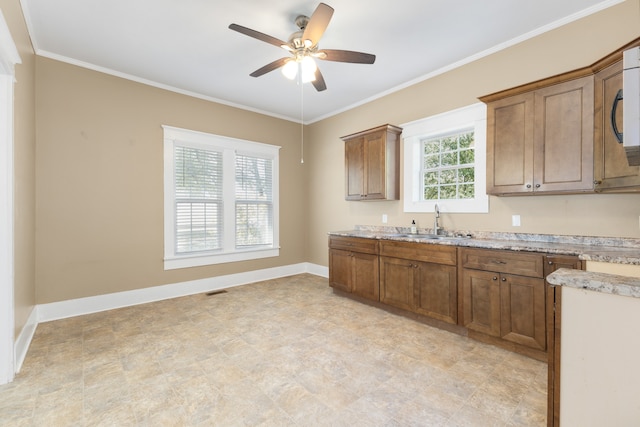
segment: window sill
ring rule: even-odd
[[[169,270],[194,267],[226,263],[259,259],[279,256],[279,248],[268,248],[270,249],[259,250],[241,251],[230,253],[199,255],[194,255],[167,257],[164,260],[164,270]]]

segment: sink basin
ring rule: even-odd
[[[440,236],[432,234],[418,234],[404,233],[400,233],[398,234],[392,234],[388,236],[391,237],[405,238],[424,239],[440,239],[444,237],[445,236]]]

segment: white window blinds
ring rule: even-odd
[[[273,234],[272,173],[272,163],[270,159],[238,154],[236,158],[236,172],[235,183],[236,211],[235,215],[236,223],[236,246],[239,248],[260,245],[271,245],[273,241]]]
[[[176,252],[180,254],[202,251],[218,250],[222,246],[223,220],[223,201],[222,197],[223,181],[222,152],[179,146],[175,146],[175,208],[176,234],[175,238]]]

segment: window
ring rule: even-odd
[[[278,159],[279,147],[182,129],[164,126],[165,231],[165,269],[171,269],[278,256]]]
[[[424,200],[463,199],[472,199],[475,195],[475,156],[474,135],[473,128],[446,134],[442,136],[426,138],[420,141],[422,158],[421,162],[422,168],[420,175],[423,188],[421,195]]]
[[[471,212],[484,213],[488,212],[488,198],[486,194],[485,160],[486,120],[486,106],[480,103],[403,125],[404,157],[404,212],[432,212],[436,203],[446,212]]]

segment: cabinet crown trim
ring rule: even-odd
[[[494,93],[479,97],[480,101],[487,103],[502,99],[511,96],[534,90],[551,85],[561,83],[580,78],[593,75],[612,64],[622,60],[623,51],[635,47],[640,46],[640,37],[619,48],[605,57],[588,66],[577,69],[521,85]]]
[[[340,137],[342,140],[356,138],[360,136],[374,132],[381,131],[389,131],[400,134],[403,129],[397,126],[389,124],[383,125],[366,130],[357,132],[355,133]]]

